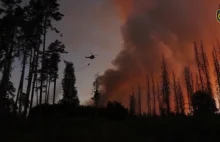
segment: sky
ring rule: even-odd
[[[49,33],[47,36],[47,46],[52,42],[58,38],[66,45],[66,49],[69,53],[62,56],[62,60],[65,60],[70,61],[74,63],[76,79],[76,86],[78,91],[78,95],[82,105],[92,98],[92,84],[94,80],[96,73],[102,74],[108,68],[112,68],[111,62],[120,50],[121,39],[120,28],[121,22],[116,9],[112,3],[108,0],[64,0],[60,2],[60,12],[65,15],[63,19],[59,22],[54,24],[61,32],[63,34],[62,38],[54,33]],[[16,60],[13,66],[12,79],[16,88],[18,87],[20,75],[21,68],[20,61]],[[61,82],[65,65],[61,60],[59,67],[59,79],[57,82],[57,96],[56,100],[62,97],[62,91]],[[92,53],[98,55],[97,58],[91,61],[84,57]],[[89,62],[91,65],[83,69]]]
[[[116,69],[108,69],[100,78],[102,87],[105,93],[105,100],[110,101],[117,101],[128,107],[130,94],[134,89],[136,97],[138,93],[138,85],[140,85],[141,95],[141,102],[142,108],[146,108],[147,103],[146,98],[147,90],[147,76],[151,76],[151,86],[157,80],[159,88],[163,89],[161,69],[162,57],[164,57],[167,64],[170,82],[172,82],[172,72],[176,73],[176,77],[180,82],[182,89],[183,87],[184,104],[188,103],[185,80],[184,77],[184,67],[190,67],[193,80],[196,80],[197,69],[197,65],[195,61],[194,44],[194,40],[197,44],[197,48],[201,46],[201,40],[205,52],[209,62],[209,74],[214,98],[218,95],[216,87],[216,81],[212,56],[213,43],[216,47],[220,32],[219,24],[216,19],[216,11],[219,7],[219,0],[156,0],[115,0],[117,8],[119,7],[124,20],[122,33],[123,39],[123,48],[112,62]],[[171,108],[174,109],[175,103],[174,98],[175,98],[173,89],[170,89],[170,98]],[[150,95],[155,95],[151,87]],[[171,84],[169,88],[173,88]]]
[[[81,104],[85,104],[92,96],[92,84],[95,78],[96,73],[101,74],[101,82],[108,100],[114,100],[122,102],[122,104],[128,104],[128,98],[132,87],[136,84],[142,84],[144,89],[146,89],[146,74],[153,71],[158,80],[160,72],[160,67],[161,55],[164,54],[170,68],[175,72],[180,79],[183,73],[183,67],[188,66],[195,70],[193,46],[193,41],[201,42],[199,40],[204,40],[205,49],[209,55],[212,45],[219,36],[220,31],[219,24],[216,20],[215,14],[219,4],[218,0],[206,1],[208,0],[167,0],[166,2],[163,0],[68,0],[62,0],[60,3],[60,12],[65,15],[62,21],[53,24],[64,34],[62,38],[54,33],[48,33],[47,38],[47,46],[57,38],[65,44],[66,49],[69,53],[62,56],[62,60],[66,60],[73,62],[75,67],[76,83],[78,94]],[[61,61],[59,69],[59,79],[57,82],[56,92],[57,96],[56,100],[59,100],[62,96],[61,80],[63,77],[64,63]],[[20,75],[19,71],[21,70],[20,61],[16,60],[12,76],[12,81],[18,86]],[[92,53],[98,55],[93,61],[84,58]],[[89,62],[91,65],[83,69]]]

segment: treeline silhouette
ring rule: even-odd
[[[105,108],[101,108],[89,106],[76,106],[73,104],[59,104],[53,105],[45,104],[40,107],[41,106],[37,106],[31,109],[29,116],[30,121],[31,120],[40,118],[44,118],[46,119],[50,118],[54,119],[61,118],[75,118],[73,117],[80,118],[96,118],[101,119],[99,118],[114,120],[125,120],[128,116],[128,110],[121,105],[120,103],[116,102],[109,102]],[[40,109],[42,109],[42,111],[39,115]]]
[[[0,83],[0,114],[5,115],[12,113],[18,116],[27,116],[29,110],[35,105],[33,100],[36,100],[36,105],[41,105],[44,103],[49,103],[50,98],[52,98],[52,103],[55,104],[56,92],[56,82],[58,78],[58,66],[61,54],[67,53],[64,44],[60,41],[58,39],[53,42],[46,48],[46,41],[48,32],[54,32],[62,36],[58,29],[54,27],[55,22],[60,21],[64,15],[58,11],[60,6],[57,0],[30,0],[25,3],[20,0],[2,0],[0,4],[0,68],[2,75]],[[13,64],[15,60],[20,60],[22,69],[19,83],[17,87],[17,93],[15,94],[16,91],[13,83],[10,79],[13,68]],[[50,96],[51,87],[53,87],[53,95]],[[27,78],[25,77],[27,73]],[[25,88],[26,83],[26,90]]]
[[[146,101],[147,107],[146,112],[148,116],[163,115],[177,114],[184,115],[199,115],[216,114],[218,111],[216,104],[219,102],[219,89],[220,83],[219,79],[220,67],[219,61],[220,55],[220,47],[218,39],[217,42],[217,46],[213,46],[212,54],[212,58],[213,62],[211,64],[214,68],[214,75],[210,69],[210,62],[208,59],[205,51],[202,40],[198,49],[196,42],[194,42],[194,46],[195,60],[197,66],[197,70],[192,70],[189,65],[184,67],[184,72],[181,78],[177,78],[175,72],[169,69],[166,62],[165,58],[163,55],[161,66],[161,76],[156,78],[152,73],[151,76],[147,75],[146,80],[147,80],[146,93]],[[141,107],[142,105],[139,97],[144,95],[142,93],[140,96],[140,88],[138,84],[136,95],[133,89],[129,99],[130,105],[130,113],[133,114],[135,113],[142,116]],[[211,84],[210,74],[215,78],[214,84]],[[154,79],[157,79],[156,83],[155,83]],[[216,94],[212,93],[216,91]],[[172,104],[170,103],[172,99]]]
[[[2,74],[0,84],[0,118],[12,116],[12,117],[25,118],[29,115],[31,118],[48,115],[56,117],[58,113],[61,115],[73,115],[92,116],[101,115],[106,116],[109,114],[116,115],[126,115],[126,109],[120,104],[115,102],[111,102],[108,104],[106,109],[100,108],[100,96],[98,78],[98,74],[93,84],[94,90],[94,94],[92,98],[95,108],[80,106],[77,90],[75,86],[76,80],[74,66],[72,62],[64,61],[66,66],[64,71],[62,83],[61,83],[63,90],[63,96],[61,100],[56,100],[56,91],[58,75],[58,66],[61,60],[61,54],[67,54],[64,44],[58,39],[46,46],[47,36],[49,32],[55,32],[61,37],[63,36],[57,28],[53,26],[63,18],[63,14],[58,11],[60,6],[57,0],[31,0],[27,1],[17,0],[4,0],[0,2],[0,70]],[[13,63],[17,60],[19,60],[21,64],[21,71],[19,83],[14,85],[11,79],[11,73],[13,69]],[[95,115],[91,113],[95,111]],[[121,114],[117,112],[118,110]]]
[[[56,89],[58,76],[58,65],[61,60],[61,55],[66,53],[64,44],[58,39],[46,46],[47,34],[52,31],[62,36],[59,30],[54,27],[55,22],[61,21],[64,15],[58,11],[60,6],[57,0],[30,0],[25,4],[20,0],[1,1],[0,18],[0,70],[2,74],[0,84],[0,112],[1,116],[11,115],[19,117],[27,117],[30,112],[40,111],[38,112],[43,115],[44,109],[49,111],[52,107],[54,111],[70,105],[85,112],[85,107],[81,106],[78,97],[77,89],[75,86],[76,81],[74,71],[74,66],[72,62],[64,61],[66,66],[62,80],[63,96],[62,100],[56,100]],[[152,72],[146,76],[147,83],[146,87],[146,100],[147,108],[142,108],[142,95],[140,85],[137,85],[138,92],[136,96],[133,89],[129,99],[130,104],[129,113],[130,116],[137,115],[142,116],[144,111],[148,116],[176,114],[187,115],[207,113],[212,114],[217,113],[216,103],[214,98],[213,89],[217,89],[217,100],[219,100],[220,72],[220,66],[218,62],[220,55],[220,45],[214,46],[212,53],[213,64],[215,71],[216,84],[213,84],[213,88],[210,79],[210,75],[209,62],[205,53],[202,41],[199,49],[194,42],[195,58],[197,66],[197,71],[192,71],[189,66],[184,67],[184,78],[186,88],[184,88],[180,78],[177,78],[174,71],[170,71],[163,55],[161,66],[161,76],[156,79]],[[97,73],[93,86],[93,97],[92,97],[94,109],[98,112],[105,107],[103,101],[103,95],[100,89],[99,76]],[[13,62],[18,59],[21,63],[21,69],[20,80],[16,90],[13,83],[10,79],[13,68]],[[174,99],[174,110],[171,109],[171,95]],[[187,95],[183,93],[183,89],[186,89]],[[118,105],[118,109],[120,110],[119,104],[115,104],[111,102],[110,104]],[[107,105],[106,110],[107,111],[111,105]],[[52,87],[53,92],[50,92]]]
[[[220,127],[218,125],[220,121],[216,105],[216,101],[220,101],[219,91],[220,83],[220,66],[219,62],[220,56],[220,43],[214,46],[212,52],[212,64],[208,59],[201,41],[199,49],[194,42],[195,59],[197,66],[197,70],[193,71],[189,66],[184,67],[184,73],[181,78],[177,77],[175,72],[171,70],[167,65],[165,57],[162,58],[161,67],[161,76],[156,78],[153,73],[146,74],[146,101],[147,107],[143,109],[143,92],[141,89],[142,84],[137,84],[137,94],[134,88],[132,89],[128,99],[130,107],[126,108],[118,102],[106,102],[100,86],[99,74],[96,74],[93,84],[93,94],[91,98],[93,102],[90,106],[84,106],[80,105],[77,91],[74,64],[68,61],[64,61],[65,67],[62,80],[62,98],[58,101],[56,91],[59,67],[62,55],[67,53],[64,44],[58,38],[47,46],[47,36],[49,32],[54,32],[62,37],[60,31],[54,27],[55,23],[61,20],[64,15],[58,11],[60,6],[57,0],[31,0],[27,1],[17,0],[0,0],[0,70],[1,74],[0,85],[0,119],[5,119],[0,121],[0,127],[3,131],[0,135],[0,140],[5,142],[4,137],[9,141],[66,141],[70,140],[91,141],[153,141],[215,141],[215,138],[219,139],[218,131]],[[15,73],[20,76],[19,83],[14,85],[11,79],[11,74],[13,67],[15,61],[20,61],[21,67],[21,73]],[[213,75],[210,69],[210,63],[214,68],[215,84],[211,84],[210,75]]]

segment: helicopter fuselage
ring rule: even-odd
[[[92,60],[96,57],[93,55],[90,56],[85,58],[93,59]]]

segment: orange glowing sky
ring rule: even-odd
[[[211,56],[212,45],[219,36],[220,30],[220,25],[217,23],[215,15],[220,2],[216,0],[211,1],[203,0],[166,0],[168,1],[160,0],[131,0],[127,1],[121,0],[114,0],[115,5],[119,9],[120,15],[125,25],[123,33],[124,35],[124,42],[123,49],[117,56],[113,62],[114,66],[116,66],[116,70],[107,70],[102,78],[109,100],[117,100],[128,106],[128,100],[131,89],[141,83],[143,88],[146,88],[145,84],[146,80],[146,73],[153,71],[158,77],[160,74],[160,63],[162,54],[164,54],[168,64],[170,71],[174,70],[178,77],[183,78],[183,70],[184,66],[190,66],[194,73],[196,68],[194,60],[193,45],[193,41],[197,41],[200,45],[200,40],[204,41],[205,50],[210,61],[210,72],[212,84],[214,84],[214,80]],[[144,106],[145,100],[143,96],[142,103]]]

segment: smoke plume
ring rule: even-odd
[[[207,1],[209,0],[114,0],[114,4],[119,11],[119,15],[123,21],[121,31],[123,38],[123,45],[122,49],[115,59],[112,62],[116,69],[109,69],[100,77],[103,91],[105,92],[105,98],[110,101],[114,100],[119,101],[126,106],[128,106],[128,101],[132,88],[136,88],[139,83],[142,88],[142,96],[145,96],[144,88],[146,88],[146,75],[153,73],[155,80],[160,77],[162,55],[164,55],[170,72],[174,71],[178,77],[182,77],[184,66],[190,66],[191,69],[195,68],[194,55],[193,41],[200,43],[200,40],[203,40],[209,58],[211,58],[209,52],[212,48],[212,43],[216,41],[220,32],[220,24],[217,23],[215,15],[220,3],[216,0]],[[143,98],[141,102],[145,103],[146,102]]]

